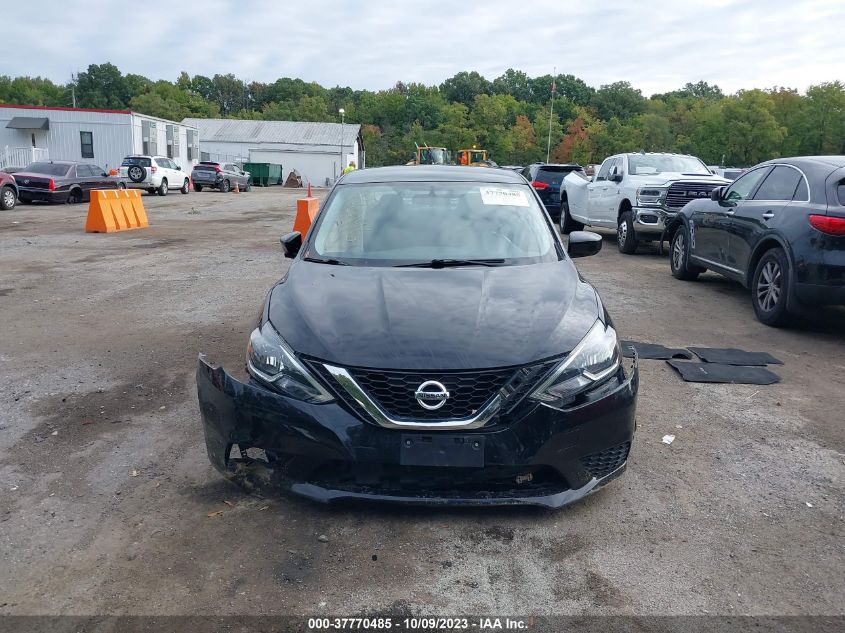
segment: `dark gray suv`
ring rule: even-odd
[[[204,188],[214,188],[223,192],[227,192],[236,188],[243,191],[249,191],[251,187],[251,174],[244,171],[234,163],[221,163],[209,161],[203,161],[194,166],[192,173],[192,180],[195,191],[200,192]]]

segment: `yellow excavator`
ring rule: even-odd
[[[449,151],[444,147],[434,147],[426,145],[422,146],[416,145],[416,151],[415,158],[407,163],[409,165],[446,165],[451,164],[451,156]]]
[[[457,151],[457,157],[456,164],[464,166],[491,166],[491,161],[488,160],[488,155],[487,150],[474,148],[470,149],[462,149]]]

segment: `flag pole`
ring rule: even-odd
[[[555,65],[553,72],[552,96],[551,100],[550,111],[549,125],[547,147],[547,155],[546,162],[548,164],[550,157],[551,132],[553,113],[554,101],[556,89],[556,67]]]

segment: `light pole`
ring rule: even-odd
[[[340,155],[340,171],[342,175],[344,166],[344,154],[343,156],[344,148],[344,142],[345,120],[345,109],[341,107],[338,111],[341,116],[342,122],[341,134]]]

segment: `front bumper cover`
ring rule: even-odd
[[[666,225],[677,216],[677,211],[672,211],[659,207],[633,207],[633,225],[636,232],[640,234],[645,233],[662,234]]]
[[[416,435],[484,436],[485,456],[483,468],[408,467],[400,463],[400,446],[408,431],[386,428],[360,419],[337,402],[316,405],[290,399],[253,382],[242,383],[201,355],[197,367],[198,397],[210,462],[226,476],[248,487],[277,488],[323,503],[360,500],[418,505],[529,505],[557,508],[583,498],[624,472],[635,427],[635,408],[638,379],[636,360],[627,375],[622,372],[576,408],[563,412],[527,401],[517,406],[512,417],[473,431],[419,431]]]

